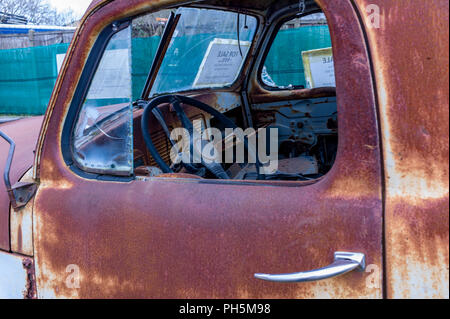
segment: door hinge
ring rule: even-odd
[[[37,190],[37,184],[33,182],[17,182],[12,188],[8,189],[8,192],[12,207],[16,210],[20,208],[25,206],[34,196]]]

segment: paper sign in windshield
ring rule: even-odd
[[[303,63],[305,70],[305,78],[306,84],[308,88],[327,87],[336,87],[335,80],[334,64],[332,52],[332,48],[323,48],[325,49],[320,49],[308,51],[303,51],[302,54]]]
[[[193,85],[195,88],[208,87],[220,87],[232,84],[235,80],[242,66],[243,62],[242,56],[245,57],[250,47],[251,42],[245,41],[240,41],[242,57],[239,48],[239,42],[236,40],[215,38],[209,45],[198,72]]]

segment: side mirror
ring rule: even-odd
[[[9,175],[12,161],[14,154],[15,148],[15,144],[13,140],[8,136],[1,131],[0,132],[0,136],[7,141],[10,145],[10,147],[4,171],[3,176],[4,181],[12,207],[16,210],[26,205],[36,192],[37,188],[37,184],[28,182],[18,182],[11,187],[10,179]]]

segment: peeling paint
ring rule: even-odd
[[[386,270],[387,298],[449,298],[449,91],[449,2],[445,0],[426,1],[414,0],[407,1],[355,0],[365,23],[377,86],[386,181],[385,202]],[[380,28],[367,28],[369,21],[363,10],[370,4],[380,7],[382,24]]]

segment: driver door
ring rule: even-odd
[[[90,33],[94,33],[104,17],[117,14],[112,4],[97,11],[85,22],[84,31],[71,47],[72,51],[52,97],[37,153],[40,184],[35,200],[33,228],[37,291],[39,297],[122,298],[382,298],[382,187],[379,140],[370,67],[364,40],[354,9],[349,1],[322,0],[322,8],[328,18],[334,45],[339,121],[339,147],[335,165],[329,173],[318,181],[273,183],[188,179],[153,178],[147,180],[123,179],[98,175],[94,178],[80,170],[73,170],[65,158],[65,124],[72,115],[70,103],[78,96],[72,80],[83,78],[79,70],[89,49]],[[356,271],[319,281],[283,283],[266,281],[255,278],[254,273],[278,274],[312,270],[329,265],[337,251],[363,253],[366,259],[366,271]]]

